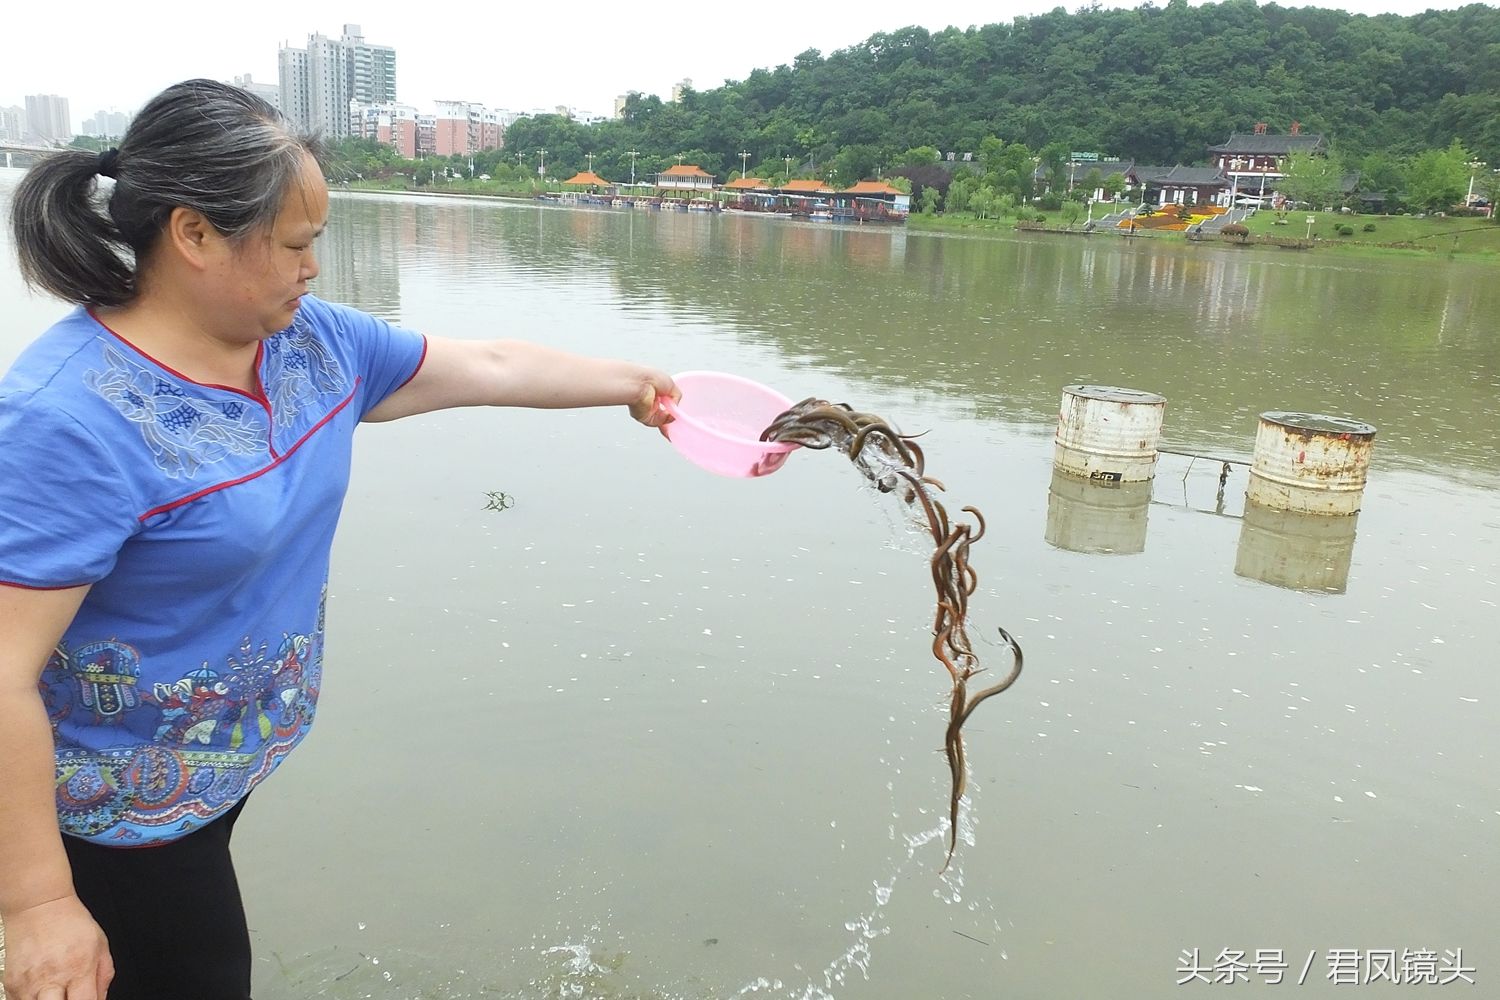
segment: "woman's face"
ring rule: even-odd
[[[235,248],[222,276],[237,317],[256,326],[250,334],[260,340],[289,327],[309,283],[319,272],[313,244],[325,227],[329,211],[329,194],[320,169],[312,156],[305,156],[301,178],[288,189],[279,212],[267,233],[253,234]]]

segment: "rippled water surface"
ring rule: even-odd
[[[1439,260],[1353,259],[1101,238],[970,239],[737,218],[348,195],[336,197],[317,290],[435,335],[534,338],[569,350],[634,357],[671,370],[735,370],[786,392],[845,401],[917,432],[952,506],[978,505],[991,528],[971,554],[980,582],[969,608],[985,654],[1003,663],[993,626],[1004,624],[1026,648],[1026,673],[968,723],[972,801],[953,869],[940,877],[948,781],[941,750],[948,680],[930,655],[931,585],[920,537],[835,454],[798,452],[776,475],[752,481],[711,478],[618,412],[453,411],[365,429],[336,550],[324,695],[315,733],[250,803],[235,838],[256,945],[259,1000],[306,998],[1112,998],[1219,995],[1202,981],[1180,987],[1187,949],[1211,967],[1224,950],[1282,949],[1288,982],[1270,987],[1265,960],[1233,992],[1343,996],[1330,979],[1330,951],[1456,950],[1485,996],[1499,983],[1500,694],[1493,640],[1500,596],[1499,285],[1493,268]],[[1245,469],[1235,465],[1219,497],[1220,464],[1165,455],[1151,496],[1082,490],[1050,473],[1060,387],[1085,380],[1164,393],[1168,448],[1248,458],[1258,412],[1296,410],[1356,417],[1380,428],[1363,512],[1339,529],[1242,521]],[[23,292],[4,247],[0,364],[62,309]],[[514,498],[509,510],[484,510],[489,490]]]

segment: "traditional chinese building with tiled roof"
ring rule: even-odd
[[[834,201],[840,210],[851,213],[855,219],[870,219],[878,221],[904,221],[910,211],[910,195],[882,180],[862,180],[848,188],[835,194]]]
[[[1287,160],[1292,153],[1326,155],[1329,147],[1323,135],[1316,133],[1302,133],[1298,123],[1293,123],[1287,134],[1268,133],[1264,123],[1258,123],[1252,133],[1233,133],[1225,143],[1207,147],[1210,162],[1223,171],[1229,183],[1229,199],[1238,200],[1242,194],[1259,200],[1271,197],[1285,172]]]
[[[709,192],[714,188],[714,175],[706,172],[700,166],[688,164],[677,164],[656,175],[655,187],[674,190]]]
[[[1191,167],[1178,164],[1171,167],[1134,165],[1126,176],[1141,187],[1143,201],[1163,205],[1169,204],[1204,205],[1222,201],[1221,195],[1229,186],[1228,178],[1218,166],[1202,167]]]
[[[864,196],[876,195],[887,196],[901,195],[905,193],[882,180],[863,180],[839,193],[843,195]]]
[[[783,193],[799,195],[826,194],[832,194],[834,190],[822,181],[814,179],[793,179],[788,181],[777,190]]]

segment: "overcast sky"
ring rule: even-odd
[[[682,13],[663,17],[655,3],[597,5],[591,0],[551,3],[462,0],[431,2],[376,0],[301,0],[295,3],[238,3],[221,0],[109,0],[11,0],[0,26],[0,105],[21,104],[26,94],[53,93],[68,97],[75,127],[99,110],[133,110],[172,81],[198,76],[226,79],[249,72],[257,81],[276,82],[278,46],[302,47],[313,31],[337,37],[345,22],[361,24],[367,41],[397,48],[398,98],[423,110],[439,99],[465,100],[520,111],[565,104],[577,110],[609,114],[614,96],[632,89],[667,96],[674,81],[687,77],[700,90],[746,76],[753,68],[787,63],[808,47],[827,52],[915,22],[932,30],[1004,21],[1058,6],[1045,0],[951,0],[744,4],[721,0],[665,5]],[[1322,4],[1365,13],[1409,13],[1463,4],[1414,0],[1347,0]]]

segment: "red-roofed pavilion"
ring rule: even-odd
[[[656,175],[656,187],[670,190],[707,193],[714,189],[714,175],[708,173],[698,166],[689,164],[677,164]]]
[[[561,183],[565,186],[577,186],[608,187],[611,183],[591,171],[580,172]]]

